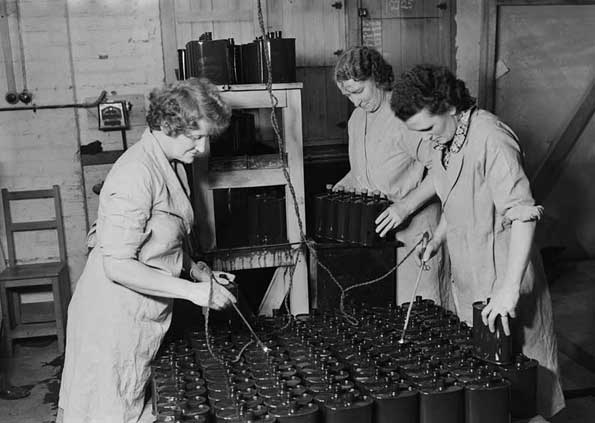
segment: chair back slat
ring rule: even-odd
[[[6,189],[2,189],[2,197],[4,213],[5,225],[7,239],[8,265],[12,267],[16,266],[17,259],[16,257],[15,238],[14,234],[17,232],[22,232],[48,230],[57,230],[57,235],[59,252],[61,261],[65,263],[67,259],[65,238],[60,191],[58,185],[54,185],[52,189],[44,190],[10,191]],[[20,222],[13,222],[10,207],[10,201],[41,199],[46,199],[49,198],[54,198],[55,218],[52,220],[47,220]]]
[[[55,195],[55,189],[48,189],[46,190],[36,190],[14,191],[7,191],[7,198],[10,200],[21,200],[36,199],[53,198]]]

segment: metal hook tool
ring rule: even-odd
[[[428,267],[423,259],[423,256],[427,247],[429,240],[429,232],[424,232],[421,242],[421,252],[422,262],[418,274],[411,298],[409,303],[405,321],[400,340],[398,341],[401,345],[406,341],[404,340],[410,317],[411,312],[417,291],[421,278],[423,271],[428,269]]]

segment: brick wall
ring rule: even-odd
[[[33,93],[33,102],[39,105],[81,103],[97,98],[101,90],[106,90],[110,97],[144,99],[144,95],[163,82],[163,64],[158,0],[17,0],[8,0],[8,15],[18,91],[23,88],[22,58],[25,64],[27,88]],[[55,109],[51,110],[0,112],[0,186],[13,190],[46,188],[58,183],[61,189],[68,255],[73,286],[79,276],[86,261],[86,233],[89,217],[91,221],[97,210],[86,210],[85,186],[91,199],[89,208],[97,208],[90,187],[104,177],[110,166],[82,167],[78,152],[79,146],[98,139],[104,143],[104,149],[119,148],[119,137],[98,131],[95,110],[77,109]],[[32,244],[28,260],[49,259],[55,250],[52,240],[39,237]],[[143,104],[136,104],[133,108],[137,124],[128,134],[128,144],[133,144],[142,129]],[[8,107],[3,98],[7,88],[3,61],[0,65],[0,107]],[[4,230],[2,226],[2,242],[5,251],[6,246]],[[17,5],[21,19],[17,19]],[[21,219],[28,219],[25,211]]]

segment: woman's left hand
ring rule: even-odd
[[[375,221],[376,225],[376,233],[379,233],[380,237],[384,237],[388,231],[397,227],[408,217],[410,213],[407,207],[406,208],[402,202],[397,202],[392,204],[385,210],[379,215]]]
[[[200,261],[193,264],[189,272],[191,279],[197,282],[210,282],[212,271],[209,266],[205,262]]]
[[[519,290],[508,287],[499,290],[493,294],[489,302],[482,311],[482,320],[485,325],[489,326],[490,332],[495,333],[495,320],[499,314],[501,317],[502,325],[505,333],[508,337],[511,334],[510,329],[509,318],[516,318],[516,308],[519,298]]]

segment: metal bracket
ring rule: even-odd
[[[368,17],[368,9],[366,8],[358,8],[358,16],[361,17]]]

